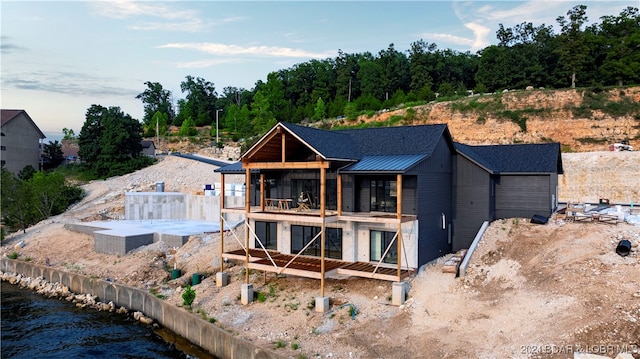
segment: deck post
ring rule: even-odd
[[[245,220],[246,224],[245,235],[245,255],[245,281],[248,286],[249,283],[249,235],[250,233],[249,228],[250,222],[249,224],[250,202],[250,174],[251,170],[247,167],[245,170],[246,175],[245,184]]]
[[[220,214],[220,222],[219,220],[220,226],[220,272],[224,272],[224,262],[222,256],[224,252],[224,219],[223,214],[225,194],[224,188],[225,186],[224,177],[225,179],[225,174],[221,174],[221,179],[220,208],[219,210]]]
[[[265,186],[265,178],[264,173],[261,173],[260,176],[260,211],[264,211],[265,209],[265,196],[264,192]]]
[[[325,233],[326,229],[325,222],[325,211],[326,201],[325,197],[326,193],[326,169],[321,167],[320,172],[320,180],[321,184],[320,189],[320,216],[322,221],[321,228],[321,297],[324,297],[325,277]]]
[[[397,193],[397,213],[398,225],[397,248],[397,269],[398,283],[402,280],[401,272],[402,236],[402,193],[403,195],[402,186],[402,174],[397,174],[397,183],[396,187]]]

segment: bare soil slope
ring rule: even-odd
[[[500,220],[491,224],[472,260],[467,276],[461,279],[442,272],[443,258],[427,266],[409,281],[411,288],[407,302],[401,307],[390,306],[391,283],[351,277],[327,279],[325,295],[332,299],[332,310],[324,315],[313,311],[313,298],[319,295],[320,282],[316,280],[251,273],[251,282],[264,299],[243,307],[239,302],[240,286],[244,281],[242,263],[229,263],[230,285],[219,289],[214,282],[219,263],[219,234],[194,236],[182,248],[168,248],[161,243],[150,245],[123,256],[99,254],[93,251],[93,237],[64,230],[63,223],[123,217],[124,191],[152,191],[157,180],[164,180],[167,191],[199,192],[203,183],[216,182],[211,166],[171,156],[153,166],[129,175],[84,185],[88,197],[61,215],[44,221],[22,233],[16,233],[3,243],[1,256],[17,251],[22,259],[156,291],[178,306],[182,305],[181,293],[191,275],[198,270],[206,276],[197,287],[193,309],[230,332],[276,350],[289,357],[382,358],[516,358],[539,357],[567,358],[576,349],[614,356],[613,351],[629,350],[640,345],[640,259],[637,251],[640,240],[640,228],[629,224],[567,223],[553,219],[546,225],[529,224],[527,219]],[[620,239],[629,239],[635,247],[631,255],[623,258],[614,252]],[[184,276],[172,281],[169,270],[175,265],[183,270]],[[572,174],[584,161],[569,162],[564,170]],[[225,235],[227,249],[238,244],[233,236]],[[240,228],[238,237],[245,238]]]

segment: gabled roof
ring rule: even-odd
[[[455,143],[457,152],[468,159],[492,174],[515,174],[538,173],[555,173],[562,174],[563,170],[559,143],[533,144],[495,145],[490,145],[472,146],[459,143]]]
[[[280,122],[266,134],[244,154],[243,158],[250,156],[261,146],[270,139],[274,139],[278,131],[286,131],[309,150],[326,160],[361,161],[367,156],[386,156],[421,155],[425,158],[431,155],[441,137],[445,136],[447,142],[454,151],[453,142],[445,124],[375,128],[344,130],[325,130],[297,125],[289,123]],[[378,158],[375,162],[371,158],[367,164],[380,163]]]
[[[46,137],[31,118],[25,110],[15,109],[2,109],[0,112],[0,120],[1,126],[4,126],[16,118],[21,114],[24,113],[25,116],[31,124],[39,134],[41,139],[46,138]]]

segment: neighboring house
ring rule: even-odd
[[[535,215],[549,216],[558,206],[558,175],[563,173],[560,147],[559,143],[472,146],[456,143],[457,152],[454,194],[454,212],[453,225],[455,229],[453,237],[453,251],[468,247],[484,221],[491,221],[502,218],[530,218]]]
[[[66,164],[80,162],[79,153],[79,147],[77,139],[63,139],[61,142],[61,147]]]
[[[8,110],[2,109],[0,114],[1,124],[0,151],[0,159],[2,167],[16,174],[20,172],[26,166],[31,165],[34,169],[39,170],[40,166],[40,141],[46,137],[30,117],[25,110]]]
[[[455,147],[446,125],[429,125],[328,131],[279,122],[241,157],[242,169],[250,186],[248,204],[243,208],[223,208],[221,213],[244,212],[250,226],[248,244],[250,251],[249,268],[322,279],[325,273],[334,270],[338,273],[395,281],[400,281],[422,265],[451,251],[451,223],[453,211],[453,179]],[[237,163],[218,169],[224,186],[224,175],[242,173]],[[245,259],[245,250],[223,253],[226,258]]]
[[[155,157],[155,145],[153,141],[149,140],[142,140],[141,143],[142,149],[141,153],[144,155],[153,157],[154,155]]]

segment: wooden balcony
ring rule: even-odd
[[[281,208],[277,206],[266,206],[262,210],[260,206],[252,206],[248,215],[248,218],[259,220],[275,220],[295,222],[318,223],[323,223],[319,209],[299,210],[295,208]],[[399,220],[395,214],[384,212],[343,212],[340,216],[336,210],[327,210],[325,213],[325,223],[329,223],[341,221],[345,221],[369,223],[394,224],[410,222],[417,219],[416,215],[403,214]],[[224,213],[245,214],[245,207],[236,207],[232,208],[225,208],[221,210]]]

